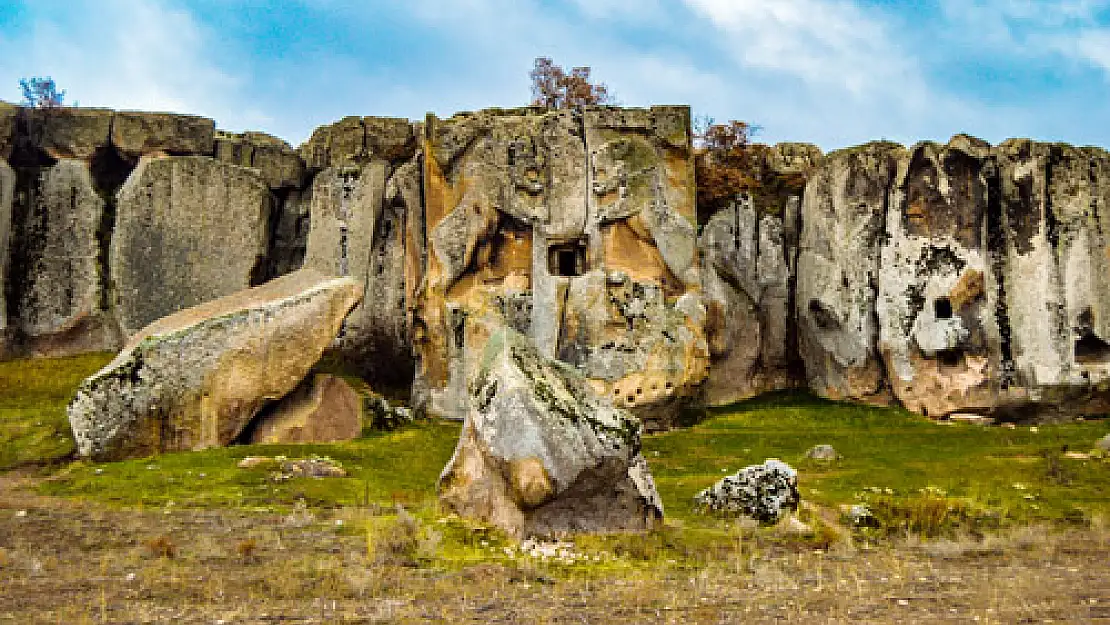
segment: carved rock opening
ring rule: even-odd
[[[555,244],[549,247],[549,272],[553,275],[565,277],[575,277],[583,275],[587,271],[586,260],[586,244],[582,241],[572,241]]]

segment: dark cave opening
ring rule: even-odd
[[[953,315],[953,308],[950,299],[946,297],[939,297],[934,300],[934,308],[935,318],[940,319],[950,319]]]

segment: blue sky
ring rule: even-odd
[[[19,100],[18,78],[49,74],[81,105],[190,112],[214,117],[221,128],[266,130],[298,145],[314,127],[350,114],[422,118],[427,110],[445,116],[460,110],[525,104],[530,99],[528,72],[535,56],[550,56],[563,66],[588,65],[625,106],[684,103],[717,120],[742,119],[761,126],[761,141],[813,141],[828,150],[884,137],[906,143],[966,132],[997,142],[1014,135],[1110,147],[1110,0],[562,0],[302,0],[295,2],[196,0],[43,0],[8,2],[0,5],[0,99]]]

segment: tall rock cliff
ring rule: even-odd
[[[1010,139],[997,147],[961,134],[945,144],[925,142],[909,148],[882,141],[825,155],[805,143],[755,147],[760,187],[697,224],[689,110],[685,107],[488,110],[420,121],[351,116],[318,129],[299,149],[261,132],[219,132],[212,120],[186,115],[71,108],[31,110],[0,103],[0,355],[11,358],[118,349],[135,330],[157,318],[306,267],[353,278],[368,294],[346,322],[328,356],[381,389],[412,388],[414,403],[435,414],[462,416],[469,393],[466,382],[490,333],[508,327],[526,336],[540,355],[575,366],[597,393],[660,428],[670,425],[684,405],[721,405],[775,389],[806,387],[823,397],[875,403],[896,402],[930,417],[970,411],[1018,418],[1107,412],[1110,400],[1110,244],[1107,240],[1110,157],[1104,150]]]

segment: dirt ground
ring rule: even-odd
[[[363,534],[348,530],[356,509],[298,510],[283,514],[230,510],[115,510],[95,504],[37,496],[27,490],[36,478],[6,476],[0,480],[0,623],[337,623],[420,622],[545,623],[752,623],[775,622],[824,623],[959,623],[1110,622],[1110,530],[1100,526],[1062,531],[1031,527],[990,538],[925,542],[909,539],[873,547],[839,545],[827,550],[791,549],[769,543],[738,545],[731,555],[696,567],[656,566],[601,571],[561,568],[531,557],[450,567],[383,561]]]

